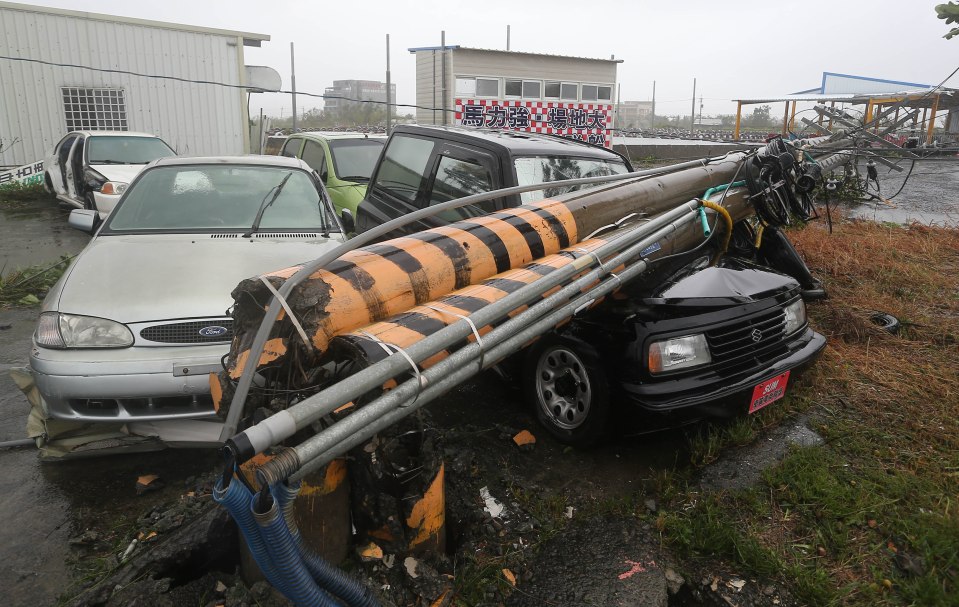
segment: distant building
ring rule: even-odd
[[[347,108],[362,105],[362,101],[372,101],[384,103],[387,101],[387,88],[385,82],[366,80],[335,80],[332,87],[325,88],[324,96],[325,109],[335,112]],[[394,103],[396,99],[396,85],[392,82],[390,86],[391,96]]]
[[[616,129],[630,129],[647,128],[651,127],[652,111],[653,104],[652,101],[623,101],[618,104],[617,124]]]
[[[20,166],[43,159],[70,130],[125,130],[150,132],[161,137],[181,154],[200,155],[242,154],[250,150],[250,137],[247,95],[254,89],[279,89],[279,75],[274,70],[245,65],[243,48],[271,40],[267,35],[4,2],[0,2],[0,55],[17,59],[0,59],[0,136],[3,140],[0,166]],[[221,83],[225,86],[190,81]]]
[[[704,117],[700,116],[696,118],[695,126],[700,127],[712,127],[721,126],[723,123],[722,118],[716,117]]]
[[[442,124],[510,129],[530,132],[556,134],[610,145],[618,64],[623,60],[598,59],[454,46],[409,48],[416,57],[416,119],[419,124]]]

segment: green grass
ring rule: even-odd
[[[22,270],[17,270],[4,274],[0,267],[0,306],[11,306],[16,305],[23,306],[38,305],[46,294],[60,278],[74,256],[62,256],[59,261],[51,265],[30,267]]]
[[[46,199],[51,198],[51,195],[46,192],[42,184],[36,184],[24,185],[17,182],[0,186],[0,203],[5,204],[14,204]]]
[[[702,467],[733,446],[748,443],[764,427],[804,410],[826,442],[821,446],[790,451],[780,464],[766,471],[758,487],[734,492],[705,492],[687,483],[688,473],[665,475],[660,484],[672,492],[668,510],[656,521],[666,540],[683,555],[709,555],[737,563],[750,574],[770,576],[789,588],[801,604],[815,606],[852,605],[959,606],[959,348],[955,348],[959,327],[959,231],[845,223],[830,237],[817,225],[789,234],[814,270],[826,283],[831,299],[809,307],[815,326],[831,340],[823,357],[783,403],[756,416],[708,427],[689,441],[693,466]],[[898,337],[887,334],[870,325],[867,313],[878,308],[910,321]]]

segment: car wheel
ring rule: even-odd
[[[543,337],[528,354],[523,376],[524,392],[540,423],[549,433],[563,443],[578,446],[587,446],[598,440],[604,433],[610,409],[609,386],[598,355],[592,347],[579,340],[557,335]]]

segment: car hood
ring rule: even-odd
[[[677,305],[700,305],[717,306],[747,303],[764,299],[773,295],[797,289],[799,285],[796,280],[769,268],[733,258],[724,258],[720,266],[712,266],[680,273],[660,288],[653,298],[648,299],[647,303]]]
[[[94,164],[89,166],[105,177],[110,181],[129,183],[145,168],[145,164]]]
[[[327,187],[331,199],[338,208],[349,208],[355,215],[356,211],[356,207],[366,194],[367,188],[367,183],[341,182]]]
[[[338,234],[331,238],[294,236],[274,238],[215,237],[211,234],[177,235],[105,235],[94,238],[73,263],[70,269],[44,303],[45,310],[107,318],[125,323],[152,321],[166,319],[222,316],[233,303],[231,292],[242,279],[314,259],[341,242]]]

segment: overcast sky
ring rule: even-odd
[[[274,67],[283,77],[284,89],[290,85],[289,42],[296,43],[297,89],[321,94],[336,79],[385,80],[385,34],[391,34],[392,73],[399,103],[414,103],[414,57],[407,48],[439,45],[442,29],[449,45],[505,49],[507,24],[511,25],[512,50],[624,60],[618,71],[623,100],[648,100],[656,80],[657,115],[690,113],[693,77],[697,78],[697,97],[704,96],[704,115],[735,112],[731,99],[782,95],[819,86],[823,71],[844,73],[936,85],[959,65],[959,38],[947,41],[941,37],[949,28],[935,16],[934,5],[945,0],[761,0],[676,0],[590,1],[556,0],[467,2],[424,0],[409,3],[375,0],[316,2],[285,0],[165,0],[161,3],[123,0],[38,0],[33,4],[267,34],[273,38],[260,48],[246,48],[246,63]],[[289,95],[254,95],[251,114],[262,106],[269,115],[290,115]],[[322,101],[298,96],[300,111],[322,105]],[[959,87],[959,74],[948,83]]]

